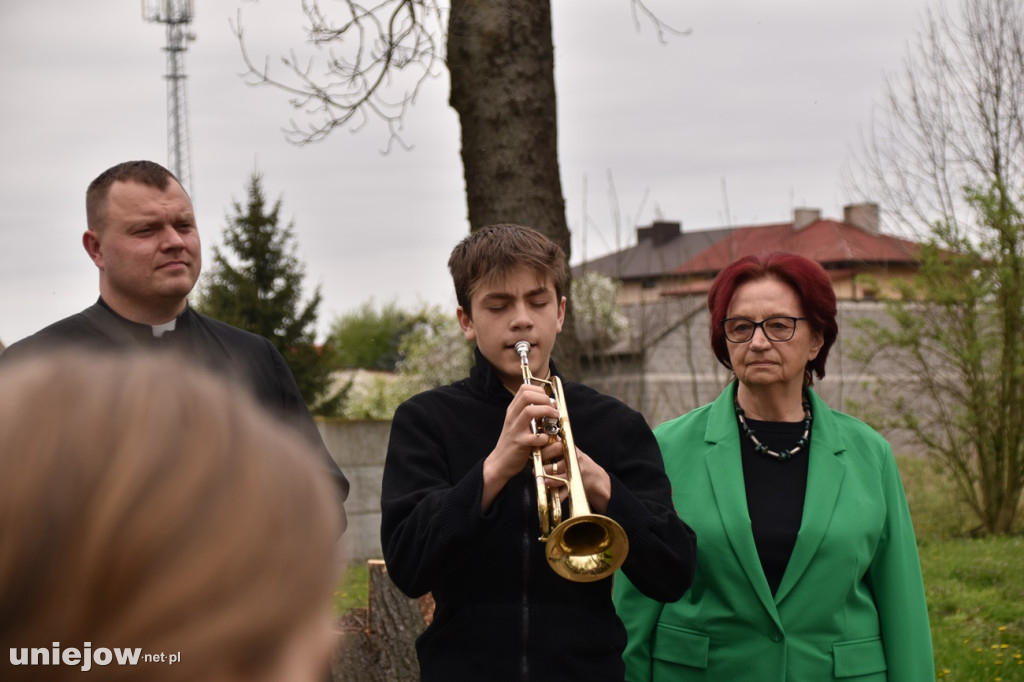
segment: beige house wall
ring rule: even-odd
[[[661,300],[665,294],[683,284],[685,280],[679,277],[658,277],[653,286],[645,287],[641,280],[631,280],[623,282],[617,299],[618,305],[637,305],[641,303],[651,303]]]

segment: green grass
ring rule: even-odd
[[[362,562],[355,562],[348,565],[335,590],[333,597],[333,605],[335,614],[340,615],[354,608],[363,608],[367,606],[369,593],[368,570],[366,563]]]
[[[963,538],[921,542],[920,552],[928,600],[937,673],[937,678],[968,682],[1024,680],[1024,537],[1003,537],[980,539]]]
[[[901,458],[899,463],[917,535],[929,610],[938,679],[960,682],[997,682],[1024,681],[1024,538],[1020,535],[997,538],[971,538],[968,531],[977,525],[966,506],[956,501],[953,487],[926,460]]]

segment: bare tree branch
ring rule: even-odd
[[[426,82],[443,73],[444,12],[436,0],[382,0],[373,5],[346,0],[341,20],[336,20],[324,12],[318,0],[303,0],[302,8],[308,22],[306,40],[318,53],[326,48],[327,56],[300,56],[294,49],[281,59],[284,75],[272,74],[268,57],[259,66],[249,53],[241,12],[231,26],[238,40],[245,68],[243,75],[248,85],[273,87],[289,95],[289,105],[306,116],[304,124],[292,119],[284,132],[290,142],[300,145],[321,141],[337,128],[347,127],[356,132],[374,118],[387,124],[388,138],[384,153],[389,153],[395,145],[410,149],[402,137],[404,116]]]
[[[673,36],[680,37],[688,35],[692,33],[692,29],[679,30],[672,27],[663,21],[649,9],[642,0],[631,0],[631,12],[635,30],[639,31],[641,23],[637,13],[642,15],[654,26],[659,43],[663,44],[667,43],[667,36]]]
[[[964,199],[963,188],[1002,185],[1012,197],[1024,194],[1024,32],[1020,3],[1015,0],[963,0],[957,17],[944,8],[924,15],[925,28],[908,48],[902,71],[886,79],[884,100],[876,106],[859,152],[845,171],[845,183],[863,198],[881,203],[894,229],[911,234],[923,234],[936,222],[965,225],[979,222],[977,211]]]

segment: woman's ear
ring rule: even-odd
[[[817,356],[824,344],[824,338],[822,333],[816,331],[813,335],[811,344],[809,348],[809,353],[808,362],[813,361]]]

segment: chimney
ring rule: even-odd
[[[794,231],[798,231],[807,227],[817,221],[821,218],[821,213],[820,209],[804,208],[795,208],[793,214],[793,227]]]
[[[846,205],[843,209],[843,222],[859,228],[866,232],[873,234],[879,234],[880,230],[880,215],[879,204],[872,202],[865,202],[865,203]]]
[[[681,234],[681,223],[677,221],[673,222],[667,221],[654,221],[652,225],[648,227],[641,227],[637,229],[637,238],[638,242],[648,239],[652,240],[655,247],[660,246],[670,241]]]

